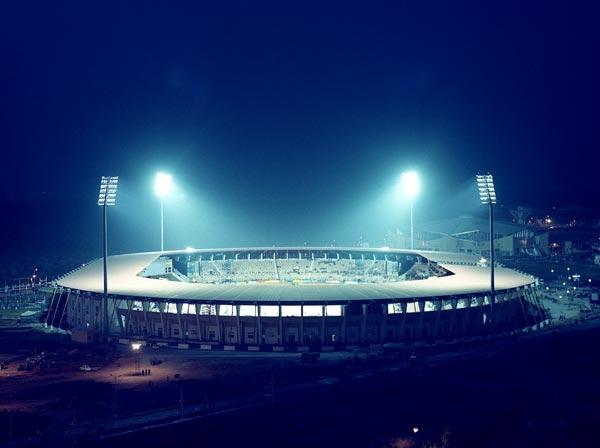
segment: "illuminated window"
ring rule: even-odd
[[[149,310],[152,312],[158,312],[159,310],[159,303],[155,302],[150,302],[149,306]]]
[[[176,303],[169,303],[167,305],[166,303],[166,308],[165,312],[168,313],[178,314],[177,313]]]
[[[195,314],[196,306],[195,304],[191,304],[187,303],[182,306],[182,314]]]
[[[236,309],[235,305],[220,305],[219,308],[219,315],[222,316],[236,316]]]
[[[202,315],[215,315],[216,313],[216,306],[214,305],[207,304],[204,304],[200,305],[200,310],[199,314]]]
[[[411,302],[407,304],[407,313],[414,313],[419,312],[419,306],[418,302]]]
[[[299,306],[291,306],[287,305],[289,306],[282,306],[282,316],[287,317],[300,317],[301,315],[301,307]]]
[[[303,311],[305,318],[306,316],[311,317],[318,316],[322,316],[322,306],[318,305],[305,305]]]
[[[241,305],[240,308],[240,316],[249,316],[256,317],[257,313],[257,307],[254,305]]]
[[[279,307],[277,306],[260,306],[260,315],[266,317],[275,317],[279,316]]]
[[[402,311],[400,303],[391,303],[387,305],[388,307],[388,314],[401,314]]]
[[[329,316],[341,316],[342,314],[342,309],[341,305],[328,305],[324,308],[326,308],[326,315]]]

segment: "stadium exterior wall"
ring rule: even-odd
[[[109,333],[112,337],[172,343],[182,343],[210,348],[235,345],[240,348],[259,347],[266,350],[275,349],[296,350],[300,348],[319,349],[325,347],[342,348],[346,346],[450,340],[490,334],[490,306],[488,294],[396,300],[392,302],[379,300],[351,301],[345,304],[332,305],[327,301],[293,305],[265,301],[252,304],[210,301],[204,303],[119,296],[109,296]],[[68,330],[81,329],[99,335],[101,326],[101,295],[58,287],[54,293],[47,313],[47,324]],[[548,318],[540,302],[538,288],[533,284],[498,292],[496,298],[496,331],[505,332],[537,325]]]

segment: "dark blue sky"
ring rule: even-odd
[[[156,201],[151,194],[152,174],[160,168],[172,172],[182,193],[169,204],[170,246],[324,243],[333,239],[350,244],[360,233],[379,238],[405,216],[386,197],[404,168],[417,168],[423,175],[423,193],[416,206],[419,217],[468,212],[473,204],[465,200],[475,172],[491,170],[496,176],[500,200],[507,203],[598,205],[598,161],[599,48],[598,11],[582,2],[349,2],[71,2],[22,1],[3,4],[0,16],[0,144],[2,155],[0,186],[4,196],[45,192],[52,201],[67,201],[82,229],[72,239],[93,239],[97,245],[97,211],[93,206],[99,175],[121,175],[121,201],[114,214],[117,250],[154,249]]]

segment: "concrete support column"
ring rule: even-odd
[[[326,306],[324,305],[322,305],[322,309],[321,328],[321,332],[320,330],[321,335],[320,336],[321,344],[325,344],[325,330],[326,310]]]
[[[522,311],[524,320],[527,326],[528,325],[530,324],[530,319],[526,309],[526,307],[524,303],[524,289],[519,289],[516,293],[518,296],[517,300],[518,300],[520,306]]]
[[[526,287],[525,291],[530,311],[531,309],[531,313],[533,316],[533,324],[537,324],[539,320],[539,315],[536,301],[531,288]]]
[[[159,311],[160,318],[161,322],[162,330],[163,335],[161,336],[164,338],[166,334],[166,328],[164,318],[163,312],[164,314],[165,303],[163,302],[158,302],[157,304]]]
[[[282,345],[284,344],[283,324],[282,313],[282,307],[280,303],[278,306],[278,316],[279,336],[279,344]]]
[[[240,311],[240,307],[239,305],[235,305],[236,313],[237,333],[237,343],[240,344],[242,343],[241,324]]]
[[[50,316],[53,304],[54,304],[55,297],[57,292],[60,288],[56,287],[53,290],[53,292],[49,307],[48,308],[48,312],[46,318],[46,325],[51,325]],[[60,290],[62,291],[62,287],[61,286]],[[59,299],[60,297],[60,292],[59,294]]]
[[[457,312],[458,314],[457,308],[458,300],[455,298],[450,298],[452,310],[451,313],[451,322],[450,326],[451,328],[450,330],[453,337],[457,337],[458,335],[458,330],[454,330],[455,325],[454,325],[457,321]]]
[[[469,297],[465,299],[467,303],[466,302],[466,307],[465,316],[462,325],[462,334],[464,337],[467,333],[468,329],[468,327],[471,317],[471,307],[472,297]]]
[[[506,302],[506,298],[507,294],[505,293],[500,294],[496,292],[496,301],[497,299],[495,311],[496,323],[495,321],[496,330],[503,327],[506,319],[506,308],[507,310]]]
[[[515,316],[517,312],[519,307],[518,300],[518,295],[513,291],[511,291],[508,295],[508,299],[510,311],[510,315],[509,319],[512,319],[514,315]]]
[[[519,299],[519,297],[518,292],[514,291],[511,294],[511,301],[510,299],[511,305],[511,316],[517,316],[518,313],[522,305]]]
[[[419,317],[418,328],[417,333],[418,331],[418,337],[421,338],[423,337],[423,325],[425,313],[425,301],[421,300],[417,303],[419,303]]]
[[[483,316],[485,312],[484,305],[484,297],[485,296],[481,295],[477,298],[477,304],[479,311],[479,313],[477,313],[479,317],[479,322],[475,322],[476,325],[473,327],[479,326],[477,325],[482,325],[483,320]]]
[[[304,344],[304,305],[302,302],[301,306],[300,325],[300,331],[299,340],[299,344],[302,345]]]
[[[121,335],[124,335],[125,333],[122,320],[120,315],[119,312],[122,300],[121,302],[120,298],[119,300],[114,299],[116,300],[114,302],[113,315],[116,315],[119,329]]]
[[[367,315],[367,304],[363,304],[362,307],[361,331],[360,336],[360,340],[363,344],[366,340],[366,335]]]
[[[126,303],[128,312],[127,316],[126,329],[126,334],[131,335],[131,328],[132,324],[131,313],[132,309],[133,301],[127,298]]]
[[[67,294],[63,308],[59,321],[57,329],[58,328],[60,328],[62,323],[62,321],[68,305],[71,292],[70,288],[67,293]]]
[[[199,312],[200,314],[200,304],[195,304],[195,308],[194,306],[195,311],[195,315],[197,331],[197,336],[199,340],[202,340],[202,333],[200,323]]]
[[[57,312],[64,294],[64,290],[61,286],[61,290],[58,297],[55,307],[52,319],[51,318],[50,325],[53,326],[54,326],[55,321]],[[92,314],[91,312],[90,315]]]
[[[385,303],[381,305],[381,316],[380,337],[380,342],[383,343],[386,341],[387,337],[387,322],[388,308],[388,304]],[[387,265],[387,258],[386,260],[386,267]]]
[[[436,299],[438,300],[434,300],[435,314],[434,330],[433,335],[436,339],[437,338],[439,334],[439,329],[441,316],[442,308],[442,303],[443,303],[441,298]]]
[[[534,290],[530,287],[528,287],[527,290],[531,307],[533,311],[535,322],[535,323],[539,323],[540,320],[541,322],[540,316],[539,305],[537,301],[537,297],[535,295]]]
[[[149,308],[149,302],[145,301],[142,301],[142,307],[144,318],[144,325],[146,329],[146,334],[144,335],[146,338],[148,333],[152,334],[153,333],[151,328],[152,327],[148,325],[148,316],[147,316]],[[110,327],[110,322],[108,322],[107,325],[107,333],[109,333]]]
[[[260,311],[260,306],[258,305],[254,305],[256,306],[257,326],[258,335],[257,340],[258,345],[262,345],[263,341],[262,340],[262,329]]]
[[[182,323],[181,313],[182,309],[182,304],[180,303],[176,303],[176,310],[178,319],[179,331],[179,339],[184,339],[185,337],[184,329]]]
[[[346,344],[346,336],[347,328],[346,330],[347,322],[347,305],[341,305],[342,317],[341,339],[342,344]]]
[[[217,330],[216,337],[217,335],[217,340],[218,342],[222,342],[223,338],[222,337],[222,333],[219,313],[220,309],[220,305],[214,305],[215,307],[215,318]]]
[[[71,325],[76,324],[74,325],[78,325],[78,323],[77,323],[81,318],[80,314],[78,310],[77,306],[80,302],[81,298],[81,294],[77,294],[74,301],[72,301],[72,312],[68,313],[68,316],[71,316]],[[75,322],[72,321],[73,318],[75,318]]]
[[[539,289],[535,287],[532,287],[528,289],[530,289],[530,293],[532,297],[536,307],[536,314],[538,317],[538,322],[539,322],[543,321],[546,317],[544,308],[540,298]]]
[[[400,303],[402,315],[401,322],[400,330],[401,340],[404,341],[406,337],[405,336],[406,317],[407,315],[407,304],[406,302],[402,302]]]

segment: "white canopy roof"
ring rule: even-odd
[[[473,265],[479,258],[464,254],[387,249],[327,248],[299,248],[261,248],[197,250],[193,252],[211,252],[297,250],[359,251],[416,254],[435,262],[453,274],[447,276],[385,283],[335,284],[318,284],[314,283],[296,284],[281,282],[270,283],[262,282],[243,284],[209,284],[181,282],[141,277],[137,275],[160,256],[179,255],[188,252],[179,251],[140,253],[109,256],[108,261],[108,293],[112,295],[179,301],[235,303],[299,303],[303,302],[326,303],[357,301],[407,299],[477,294],[489,292],[490,282],[490,268]],[[103,293],[103,259],[97,259],[57,280],[58,286],[95,293]],[[507,268],[496,267],[495,283],[497,291],[519,288],[534,283],[535,278]]]

